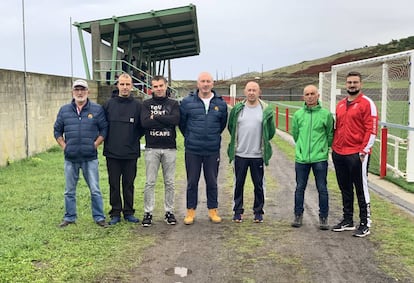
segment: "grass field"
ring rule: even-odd
[[[26,160],[15,162],[6,167],[0,169],[0,224],[2,228],[0,234],[0,282],[99,282],[109,274],[113,277],[115,272],[118,282],[125,282],[129,270],[139,265],[145,247],[151,246],[159,235],[137,235],[134,224],[122,222],[114,229],[104,229],[94,224],[90,212],[90,197],[85,182],[81,179],[78,189],[78,223],[63,230],[57,227],[64,214],[63,194],[64,190],[63,163],[63,155],[60,149],[56,147],[51,150]],[[394,264],[403,265],[414,277],[414,219],[380,198],[373,196],[372,209],[375,213],[375,232],[370,236],[370,240],[376,243],[378,250],[377,258],[385,270],[392,274]],[[142,190],[144,182],[144,165],[142,157],[138,164],[138,176],[136,182],[137,192],[135,196],[137,216],[142,217]],[[100,180],[105,206],[105,212],[109,210],[107,175],[104,160],[100,152]],[[277,137],[276,144],[293,159],[293,147]],[[177,163],[183,164],[182,136],[177,141],[178,146]],[[334,174],[330,172],[328,181],[333,192],[338,194]],[[162,178],[158,178],[156,202],[161,203]],[[177,166],[177,179],[183,180],[185,176],[184,166]],[[255,249],[242,241],[237,243],[239,249]],[[229,247],[233,245],[230,236],[227,240]],[[250,229],[247,225],[242,229]]]
[[[103,229],[94,223],[91,215],[89,191],[85,182],[81,176],[77,191],[77,207],[78,217],[77,224],[64,229],[56,228],[63,218],[64,210],[64,197],[63,153],[57,146],[49,151],[26,160],[15,162],[6,167],[0,169],[0,225],[2,229],[0,233],[0,282],[91,282],[105,276],[112,261],[116,266],[117,272],[120,274],[138,264],[142,249],[153,243],[154,238],[149,236],[140,236],[139,245],[136,244],[136,236],[133,230],[135,224],[123,223],[117,225],[117,229]],[[138,172],[135,184],[137,189],[135,197],[137,215],[140,219],[143,214],[142,202],[143,196],[142,190],[145,180],[145,169],[144,160],[140,158],[138,164]],[[109,191],[105,160],[100,151],[100,184],[104,200],[105,212],[109,212]],[[182,154],[177,156],[177,162],[183,162]],[[157,189],[161,187],[162,178],[158,179]],[[177,175],[184,174],[182,169]]]

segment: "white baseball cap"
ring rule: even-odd
[[[75,80],[72,86],[72,90],[73,89],[78,86],[83,87],[87,89],[88,89],[88,84],[85,80],[79,79],[77,80]]]

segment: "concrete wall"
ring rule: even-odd
[[[29,156],[46,150],[56,144],[53,134],[53,125],[58,111],[61,106],[71,101],[71,92],[72,78],[59,76],[31,73],[26,73],[26,96],[24,85],[24,74],[23,72],[0,69],[0,166],[3,166],[10,162],[28,157],[26,151]],[[98,87],[96,82],[89,81],[90,91],[90,99],[97,102],[97,95]]]

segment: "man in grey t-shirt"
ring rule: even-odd
[[[233,209],[234,213],[233,221],[238,223],[242,222],[244,210],[243,205],[243,194],[245,181],[248,169],[250,168],[250,172],[254,186],[254,202],[253,206],[254,222],[259,223],[263,222],[265,192],[264,171],[264,165],[268,165],[272,152],[270,141],[273,137],[275,133],[274,114],[273,109],[260,99],[261,92],[258,83],[251,81],[246,84],[244,91],[246,99],[234,106],[230,113],[228,127],[231,136],[231,140],[228,149],[228,155],[231,163],[234,159],[234,171],[235,175],[234,194],[234,205]]]

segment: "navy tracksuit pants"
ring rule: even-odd
[[[250,173],[251,177],[254,187],[254,195],[253,214],[265,214],[263,209],[264,205],[264,165],[263,158],[243,158],[235,155],[234,166],[235,179],[234,196],[234,204],[233,211],[237,214],[243,214],[244,212],[243,203],[244,187],[248,169],[250,168]]]

